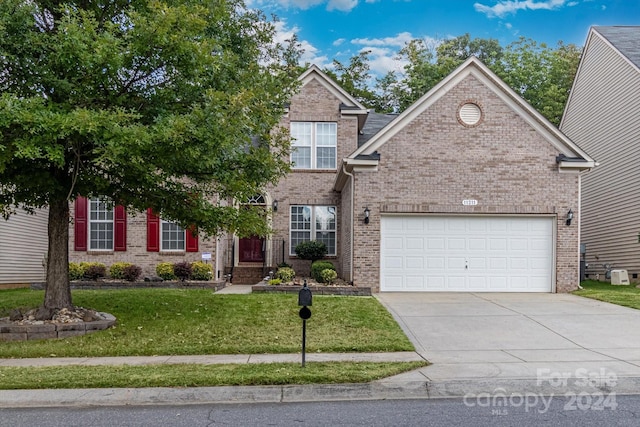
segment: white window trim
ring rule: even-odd
[[[336,216],[335,227],[333,230],[327,230],[334,234],[334,243],[335,253],[327,253],[327,256],[337,256],[337,210],[336,206],[332,205],[291,205],[289,213],[289,240],[290,256],[296,256],[295,249],[292,245],[292,232],[304,231],[306,232],[307,230],[297,230],[292,229],[292,221],[291,208],[298,207],[309,207],[311,210],[311,228],[307,231],[309,231],[310,235],[310,240],[312,241],[316,240],[316,232],[317,234],[315,215],[315,208],[323,207],[326,208],[332,208],[334,211]]]
[[[90,198],[88,201],[87,240],[87,250],[93,252],[113,252],[115,243],[115,210],[114,206],[111,206],[111,220],[106,220],[92,219],[92,207],[95,202],[109,204],[110,200],[103,198]],[[108,224],[112,224],[111,231],[111,248],[92,248],[92,224]]]
[[[337,122],[320,122],[298,121],[292,121],[291,124],[296,123],[301,123],[299,124],[307,123],[311,124],[311,146],[301,146],[310,148],[310,168],[300,167],[293,165],[293,152],[297,147],[295,144],[295,140],[291,143],[292,152],[290,156],[290,160],[293,170],[337,170]],[[335,127],[335,145],[325,145],[319,146],[317,143],[317,126],[321,124],[333,124]],[[335,151],[334,162],[334,166],[329,168],[321,168],[317,167],[317,151],[319,147],[328,148],[333,148]]]
[[[182,231],[183,249],[171,249],[165,248],[165,242],[163,238],[163,228],[164,224],[170,224],[180,226],[170,221],[165,221],[164,219],[160,219],[160,226],[159,230],[160,236],[159,235],[160,247],[160,252],[176,252],[180,253],[186,251],[186,236],[184,228]]]

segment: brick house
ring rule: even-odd
[[[147,257],[151,262],[191,256],[197,260],[203,250],[212,252],[218,274],[233,271],[234,283],[252,283],[284,261],[300,272],[308,272],[309,262],[295,259],[295,244],[310,239],[323,241],[329,249],[328,259],[336,265],[340,277],[358,286],[370,286],[375,291],[439,291],[562,292],[575,289],[578,284],[579,252],[579,205],[581,172],[593,168],[593,160],[531,107],[476,58],[471,58],[399,116],[371,113],[314,65],[300,76],[301,88],[292,98],[280,124],[290,129],[293,139],[291,156],[292,172],[277,184],[246,203],[262,205],[269,213],[274,234],[243,239],[229,235],[198,248],[198,252],[144,252],[149,226],[144,214],[133,217],[142,231],[132,240],[132,222],[127,233],[127,256],[139,266]]]

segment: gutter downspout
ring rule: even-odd
[[[353,264],[354,256],[353,252],[354,248],[354,194],[355,185],[354,180],[354,175],[346,171],[346,166],[343,160],[342,170],[344,174],[350,177],[351,194],[350,207],[350,228],[351,232],[350,245],[350,270],[349,274],[350,280],[353,284]]]

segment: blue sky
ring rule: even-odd
[[[351,57],[364,49],[372,51],[370,65],[375,74],[382,74],[390,70],[401,71],[403,64],[394,59],[396,53],[407,41],[419,37],[430,43],[468,33],[474,38],[495,38],[504,46],[522,36],[556,47],[558,40],[580,46],[584,44],[590,25],[640,25],[640,0],[245,0],[249,6],[279,17],[279,38],[283,40],[296,33],[305,51],[303,62],[314,63],[322,67],[329,65],[334,58],[346,64]]]

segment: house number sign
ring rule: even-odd
[[[478,204],[478,201],[473,199],[469,199],[467,200],[463,200],[462,203],[465,206],[474,206]]]

